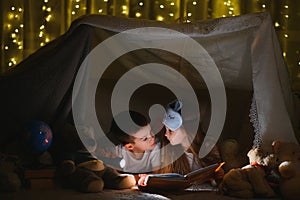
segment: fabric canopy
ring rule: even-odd
[[[206,130],[209,126],[223,128],[228,132],[239,132],[241,138],[251,137],[241,130],[227,127],[240,127],[244,117],[240,117],[242,112],[246,113],[248,121],[253,123],[255,132],[254,145],[268,145],[274,140],[297,142],[294,132],[293,123],[294,114],[291,90],[288,73],[269,13],[258,13],[247,15],[181,24],[169,24],[161,22],[96,15],[90,15],[82,17],[73,22],[70,28],[65,34],[41,48],[3,76],[0,80],[0,97],[1,145],[21,134],[24,123],[32,119],[38,119],[49,123],[53,130],[54,134],[58,134],[62,125],[72,115],[72,95],[74,105],[78,101],[86,101],[85,98],[74,99],[80,92],[80,88],[90,86],[84,81],[84,76],[90,76],[91,80],[96,82],[96,94],[85,93],[95,102],[96,117],[105,133],[109,128],[112,116],[113,90],[124,74],[139,66],[147,67],[150,62],[156,67],[161,67],[161,74],[150,70],[142,71],[136,70],[134,75],[125,80],[132,80],[132,86],[136,83],[136,79],[147,80],[145,85],[136,88],[129,100],[130,107],[148,114],[149,108],[155,104],[165,105],[178,96],[169,88],[160,86],[161,81],[174,85],[182,91],[182,96],[188,95],[190,89],[194,90],[199,104],[199,109],[195,108],[191,118],[197,118],[197,111],[200,110],[200,121],[207,121]],[[112,46],[100,47],[105,49],[101,54],[96,56],[96,61],[87,58],[105,41],[125,31],[137,30],[144,27],[138,33],[137,38],[146,35],[161,40],[162,44],[170,39],[174,39],[174,52],[169,52],[165,49],[152,48],[151,44],[157,41],[144,39],[147,48],[135,49],[129,52],[124,52],[131,47],[123,41],[113,40]],[[226,92],[227,108],[218,107],[213,111],[213,104],[219,100],[213,95],[217,89],[222,93],[222,87],[213,85],[217,78],[213,76],[205,77],[205,73],[209,73],[208,64],[215,65],[220,76]],[[178,46],[176,37],[186,36],[201,45],[203,52],[191,51],[195,46]],[[207,56],[213,60],[201,60],[204,64],[200,66],[200,72],[194,69],[192,58],[197,58]],[[219,117],[224,110],[226,114],[225,125],[210,124],[211,119]],[[81,66],[90,62],[99,63],[95,72],[89,68],[89,73],[84,72]],[[187,79],[192,88],[180,83],[181,79]],[[78,116],[86,123],[92,116]],[[102,77],[92,77],[100,71],[102,70]],[[192,55],[179,54],[187,49]],[[75,112],[79,113],[89,108],[83,107]],[[125,53],[116,56],[116,49]],[[114,58],[111,64],[106,60]],[[109,66],[101,65],[107,61]],[[185,105],[192,103],[187,100]],[[125,103],[120,100],[117,104]],[[174,70],[168,71],[168,67]],[[235,114],[235,120],[231,120]],[[131,41],[135,38],[129,37]],[[231,122],[231,126],[226,125]]]

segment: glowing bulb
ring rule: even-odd
[[[174,13],[169,13],[169,16],[173,17],[174,15]]]
[[[46,39],[45,39],[46,44],[47,43],[51,40],[47,37]]]
[[[14,33],[12,33],[11,36],[11,38],[16,38],[16,34]]]
[[[287,38],[288,38],[288,34],[284,34],[284,37]]]
[[[298,66],[300,66],[300,60],[298,63]],[[300,75],[299,73],[298,77],[299,75],[299,79],[300,78],[299,74]]]
[[[44,0],[44,3],[48,3],[48,0]]]
[[[226,17],[226,15],[222,15],[222,17]]]
[[[99,9],[98,12],[101,13],[103,12],[103,9]]]
[[[49,15],[44,19],[48,22],[51,20],[52,16],[53,15]]]
[[[46,5],[42,6],[42,10],[46,10],[48,8],[45,6]]]
[[[160,7],[162,10],[164,7],[164,5],[161,4]]]
[[[108,2],[108,0],[104,0],[104,2]]]
[[[288,7],[288,5],[286,5],[283,7],[287,9]]]
[[[170,5],[173,6],[176,4],[173,2],[171,2]]]
[[[143,6],[144,5],[143,2],[139,2],[139,6]]]
[[[13,64],[12,62],[9,62],[8,66],[9,65],[10,68]]]
[[[5,46],[4,49],[7,50],[10,48],[7,46]]]
[[[11,24],[7,24],[7,28],[10,29],[11,28]]]
[[[42,41],[40,44],[40,46],[44,46],[45,45]]]
[[[76,14],[75,11],[72,11],[71,14],[74,15]]]
[[[14,5],[13,7],[12,5],[11,10],[14,11],[15,9]]]
[[[194,1],[191,3],[195,6],[198,4],[196,3],[198,2]]]
[[[125,5],[123,5],[122,8],[122,10],[127,10],[127,6]]]
[[[75,6],[75,8],[79,9],[77,8],[81,7],[77,4]]]
[[[39,36],[40,38],[43,37],[44,33],[41,31],[40,30]]]
[[[231,15],[234,13],[231,11],[227,12]]]
[[[20,45],[19,47],[18,45],[18,49],[23,49],[23,46]]]
[[[262,8],[266,8],[266,5],[264,4],[262,4]]]
[[[285,18],[289,18],[289,15],[285,15],[284,14]]]
[[[165,19],[161,16],[158,16],[156,17],[157,21],[163,21]]]
[[[275,27],[279,27],[281,25],[277,22],[275,22]]]
[[[80,0],[76,0],[77,3],[81,1]]]
[[[52,9],[50,8],[52,7],[48,7],[47,10],[49,12],[51,12]]]
[[[45,27],[46,26],[42,25],[40,26],[40,30],[44,29]]]
[[[286,57],[286,52],[283,52],[283,56]]]
[[[192,15],[192,13],[187,13],[187,16],[191,17]]]
[[[136,12],[135,16],[137,17],[141,17],[141,13],[137,12]]]
[[[128,11],[124,10],[123,9],[122,14],[126,15],[128,13],[126,12]]]
[[[10,13],[8,16],[9,19],[13,19],[14,18],[14,14]]]
[[[15,29],[15,32],[18,33],[20,31],[17,29]]]
[[[23,11],[22,8],[19,8],[18,11],[21,12]]]

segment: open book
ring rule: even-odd
[[[155,174],[150,174],[147,176],[145,180],[146,186],[140,186],[138,187],[142,190],[183,190],[187,188],[196,182],[197,184],[201,184],[215,177],[215,172],[219,170],[225,163],[223,161],[222,163],[218,163],[207,166],[203,168],[198,169],[187,174],[183,175],[175,173]]]

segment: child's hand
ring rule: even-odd
[[[142,186],[146,186],[146,184],[145,180],[147,176],[147,174],[139,174],[139,176],[138,185]]]

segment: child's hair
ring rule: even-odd
[[[123,131],[117,124],[115,120],[115,118],[125,119],[121,117],[125,117],[127,111],[122,112],[117,115],[112,121],[109,133],[108,132],[107,137],[116,145],[124,145],[130,143],[134,143],[134,138],[131,134],[130,136],[131,133],[135,133],[140,130],[140,128],[148,125],[149,124],[149,120],[142,114],[138,112],[130,110],[129,109],[129,113],[132,120],[137,126],[130,126],[126,127],[128,132],[128,133]]]

